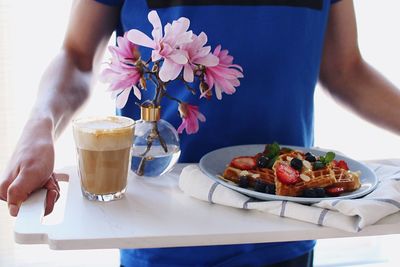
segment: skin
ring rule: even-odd
[[[357,40],[357,30],[353,2],[349,0],[342,0],[333,6],[330,13],[323,54],[320,73],[320,82],[334,98],[365,119],[379,126],[400,135],[400,120],[398,115],[400,114],[400,91],[389,81],[366,62],[363,59],[360,53]]]
[[[90,0],[76,0],[73,5],[72,14],[62,50],[50,65],[44,74],[40,85],[38,99],[7,167],[0,177],[0,198],[8,203],[10,214],[16,217],[22,202],[26,200],[32,192],[40,188],[44,188],[48,190],[46,201],[46,214],[51,212],[59,195],[59,189],[56,181],[53,177],[54,159],[54,142],[74,115],[87,99],[90,93],[90,84],[98,56],[102,54],[111,34],[117,23],[119,15],[119,9],[105,6]],[[358,47],[356,23],[353,4],[352,0],[343,0],[333,6],[330,14],[323,54],[320,76],[321,83],[332,95],[336,99],[369,121],[394,132],[400,134],[400,121],[396,115],[400,113],[400,94],[398,89],[370,66],[363,60]]]

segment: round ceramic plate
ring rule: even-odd
[[[378,180],[374,172],[364,164],[360,162],[336,153],[335,160],[345,160],[348,164],[349,169],[353,171],[361,171],[361,187],[357,190],[349,193],[345,193],[338,197],[311,198],[301,197],[280,196],[271,194],[257,192],[253,190],[242,188],[231,182],[219,178],[222,174],[224,170],[233,158],[240,156],[252,156],[263,151],[265,146],[266,145],[242,145],[223,148],[210,152],[202,157],[199,164],[201,170],[212,179],[227,187],[244,194],[261,200],[286,200],[301,203],[309,204],[319,202],[323,200],[334,199],[349,199],[362,197],[371,192],[377,187]],[[289,146],[284,146],[290,148],[312,153],[316,155],[324,155],[330,150],[315,148],[308,148]]]

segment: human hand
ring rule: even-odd
[[[54,164],[54,145],[52,133],[52,124],[43,120],[32,120],[27,123],[25,128],[10,160],[0,177],[0,199],[8,202],[9,212],[11,216],[17,216],[21,205],[29,196],[33,192],[38,189],[43,188],[47,189],[45,211],[45,215],[51,213],[58,198],[60,193],[60,188],[53,172]]]

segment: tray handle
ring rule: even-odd
[[[46,232],[46,225],[42,225],[42,220],[44,216],[45,207],[46,191],[45,189],[40,189],[32,194],[20,207],[19,214],[16,219],[15,223],[14,232],[14,236],[15,242],[22,244],[40,244],[47,240],[48,236]]]

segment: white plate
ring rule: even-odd
[[[362,197],[371,192],[377,187],[378,180],[374,172],[365,165],[365,164],[336,153],[335,160],[345,160],[347,163],[350,170],[354,171],[361,170],[361,186],[358,190],[348,193],[343,194],[338,197],[313,198],[299,197],[279,196],[271,194],[257,192],[253,190],[242,188],[233,183],[225,181],[217,176],[221,175],[232,159],[238,156],[252,156],[263,151],[265,146],[266,145],[242,145],[223,148],[210,152],[202,157],[199,164],[201,170],[214,180],[225,186],[249,196],[262,200],[287,200],[295,202],[308,204],[330,199],[349,199]],[[291,148],[313,153],[315,155],[324,155],[330,150],[315,148],[307,148],[291,146],[284,146]]]

